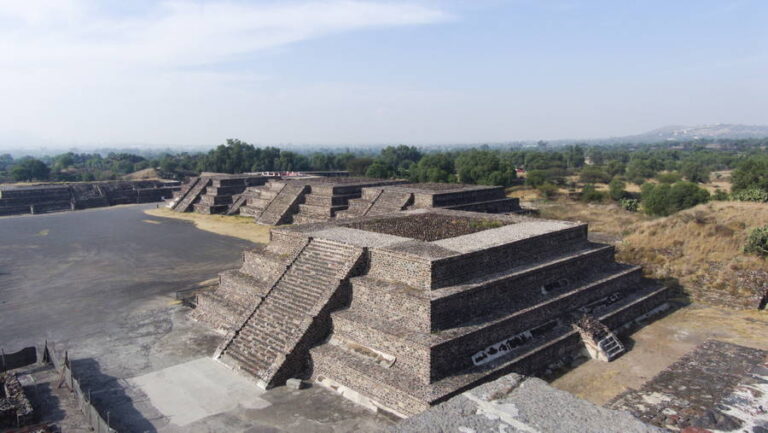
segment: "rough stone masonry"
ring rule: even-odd
[[[531,374],[582,347],[579,334],[571,325],[588,313],[614,333],[624,329],[626,324],[653,314],[665,303],[668,290],[642,278],[640,267],[615,263],[613,246],[589,242],[586,224],[442,209],[422,209],[381,216],[371,216],[273,228],[269,245],[245,252],[241,269],[224,272],[217,290],[200,295],[192,316],[227,332],[216,355],[224,362],[253,376],[264,388],[280,385],[292,377],[309,378],[362,404],[408,417],[483,383],[509,373]],[[413,227],[418,226],[425,236],[416,236]]]

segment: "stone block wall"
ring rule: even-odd
[[[433,368],[432,373],[433,381],[457,371],[472,367],[471,355],[487,347],[561,316],[595,300],[636,288],[640,282],[641,268],[634,268],[623,273],[617,274],[565,294],[559,297],[521,311],[497,321],[454,337],[449,332],[445,341],[432,347]]]
[[[614,248],[609,246],[594,249],[582,250],[566,256],[559,255],[550,259],[543,265],[535,263],[530,267],[473,285],[454,287],[437,290],[438,297],[433,300],[431,305],[430,330],[446,329],[460,324],[469,320],[499,311],[513,311],[522,309],[574,289],[593,278],[602,274],[615,272],[620,269],[613,261]]]
[[[587,241],[587,224],[573,227],[521,240],[513,243],[485,249],[462,255],[437,260],[433,263],[431,277],[430,287],[434,289],[450,285],[459,284],[484,275],[501,271],[524,264],[537,262],[556,251],[567,251]]]

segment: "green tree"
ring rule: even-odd
[[[626,187],[626,183],[617,178],[614,178],[609,184],[609,195],[612,200],[618,201],[625,198],[626,194],[625,187]]]
[[[454,166],[453,160],[448,154],[442,153],[431,153],[422,157],[419,162],[412,167],[410,171],[410,180],[417,182],[450,182],[453,180]]]
[[[709,181],[709,177],[710,173],[709,169],[700,162],[692,161],[686,161],[681,164],[680,174],[686,179],[691,182],[698,183],[705,183]]]
[[[525,183],[529,186],[536,187],[540,186],[546,183],[548,183],[549,179],[547,171],[543,170],[532,170],[526,173],[526,179]]]
[[[617,160],[612,160],[607,163],[605,167],[605,171],[612,177],[624,174],[627,167],[621,162]]]
[[[43,162],[33,158],[29,157],[23,159],[12,167],[10,173],[13,179],[20,181],[43,180],[49,180],[50,171],[49,167]]]
[[[347,160],[345,168],[354,176],[361,176],[365,175],[367,170],[373,163],[373,158],[365,157],[360,157],[358,158],[354,158]]]
[[[634,183],[640,185],[644,183],[646,179],[654,177],[658,170],[655,169],[652,163],[645,159],[633,159],[628,163],[626,170],[626,175],[629,180]]]
[[[516,176],[515,168],[509,160],[502,160],[496,152],[485,150],[472,149],[467,151],[461,152],[455,160],[455,168],[458,181],[462,183],[474,184],[495,185],[508,186],[514,183]]]
[[[383,163],[376,161],[366,169],[366,177],[379,178],[390,178],[391,171]]]
[[[732,174],[732,191],[737,192],[753,188],[765,191],[768,191],[768,156],[761,155],[748,158],[739,164]]]
[[[661,184],[657,185],[652,183],[646,183],[642,185],[641,194],[641,198],[643,206],[643,210],[650,215],[657,215],[661,216],[668,215],[668,206],[667,202],[671,186],[668,184]]]
[[[579,175],[580,181],[586,183],[606,183],[611,180],[611,176],[607,173],[601,168],[596,166],[587,166],[582,169]]]
[[[656,179],[661,183],[672,184],[681,181],[682,177],[679,172],[671,171],[669,172],[663,172],[656,175]]]

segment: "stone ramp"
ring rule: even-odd
[[[383,190],[371,204],[362,216],[373,216],[386,215],[404,210],[413,202],[413,197],[411,193],[407,193],[395,191],[391,191]]]
[[[308,189],[308,185],[296,184],[285,182],[282,186],[277,194],[269,203],[261,214],[257,218],[257,223],[268,225],[277,225],[291,223],[293,214],[298,210],[298,206],[306,193]]]
[[[212,179],[205,177],[199,177],[192,183],[186,193],[182,193],[172,209],[178,212],[185,212],[189,211],[194,203],[199,197],[204,190],[210,183]]]
[[[244,192],[234,197],[233,203],[226,209],[225,215],[229,216],[239,214],[241,207],[247,203],[248,195]]]
[[[266,296],[244,323],[222,347],[222,360],[256,377],[260,384],[266,388],[280,384],[302,369],[309,347],[324,337],[329,330],[329,314],[332,309],[338,308],[343,296],[340,289],[364,253],[362,249],[344,244],[322,240],[311,240],[299,253]]]

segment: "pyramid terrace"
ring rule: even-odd
[[[583,347],[582,340],[592,331],[593,351],[608,360],[624,351],[613,334],[663,308],[668,291],[642,278],[640,268],[614,262],[614,247],[588,241],[586,224],[433,208],[273,228],[269,245],[244,252],[242,267],[221,274],[218,289],[200,294],[191,316],[227,333],[215,356],[225,363],[253,377],[264,388],[276,386],[293,377],[310,378],[362,404],[402,416],[414,415],[467,389],[510,372],[533,374]]]

